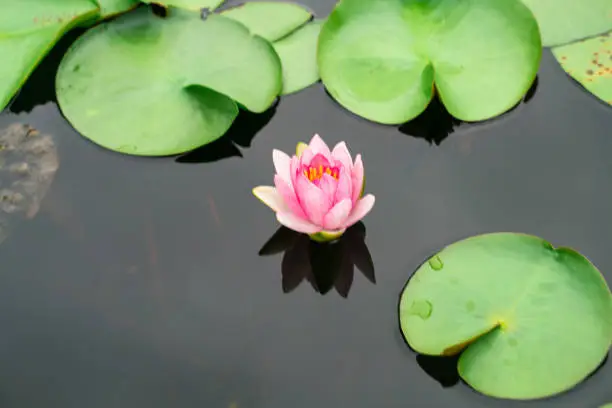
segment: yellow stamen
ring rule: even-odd
[[[322,178],[324,174],[328,174],[337,180],[339,175],[338,169],[333,169],[327,166],[320,165],[317,167],[310,167],[303,170],[303,174],[307,177],[309,181],[313,182]]]

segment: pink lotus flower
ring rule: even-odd
[[[331,151],[325,142],[316,133],[308,145],[299,142],[294,156],[290,158],[286,153],[273,149],[273,160],[276,172],[274,179],[275,186],[258,186],[253,189],[254,195],[276,212],[277,219],[283,225],[298,232],[309,234],[312,239],[319,241],[327,241],[335,239],[342,235],[346,229],[364,217],[374,205],[375,197],[369,194],[362,198],[364,183],[364,168],[359,154],[353,162],[345,142],[338,143]]]

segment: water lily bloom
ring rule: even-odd
[[[295,231],[308,234],[313,239],[319,241],[327,241],[336,239],[342,235],[347,228],[361,220],[373,207],[376,198],[371,194],[362,197],[364,185],[364,170],[361,155],[357,154],[354,163],[345,142],[338,143],[331,151],[325,142],[316,133],[308,144],[299,143],[293,158],[278,150],[273,149],[273,160],[276,173],[274,179],[275,186],[258,186],[253,189],[254,195],[275,212],[278,220],[281,224]]]

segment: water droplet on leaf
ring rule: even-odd
[[[408,311],[408,314],[418,316],[424,320],[429,318],[432,312],[432,305],[429,301],[425,300],[417,300],[413,302]]]
[[[443,267],[443,263],[441,259],[438,255],[436,255],[430,259],[428,263],[429,263],[430,267],[435,270],[441,270]]]

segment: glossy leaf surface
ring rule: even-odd
[[[460,2],[453,0],[344,0],[337,5],[322,28],[318,46],[318,67],[323,82],[331,95],[343,106],[354,113],[373,121],[389,124],[398,124],[408,121],[423,112],[434,95],[434,85],[449,113],[461,120],[476,121],[488,119],[507,111],[519,102],[534,80],[541,56],[541,42],[537,24],[530,10],[518,0],[476,0]]]
[[[241,24],[221,16],[213,15],[203,22],[195,12],[173,13],[166,18],[160,18],[145,7],[94,28],[77,40],[61,62],[57,78],[58,101],[65,116],[82,135],[109,149],[137,155],[166,155],[182,153],[208,143],[222,136],[238,114],[236,102],[248,110],[258,113],[267,110],[281,91],[282,83],[280,62],[271,45],[264,39],[253,35]]]
[[[510,233],[494,233],[472,237],[452,244],[433,256],[416,271],[402,293],[399,308],[401,329],[410,346],[420,353],[430,355],[452,355],[464,350],[457,365],[461,377],[476,390],[490,396],[515,399],[528,399],[545,397],[570,389],[593,372],[607,355],[612,339],[612,297],[603,276],[585,257],[568,248],[554,248],[544,240],[533,236]]]

